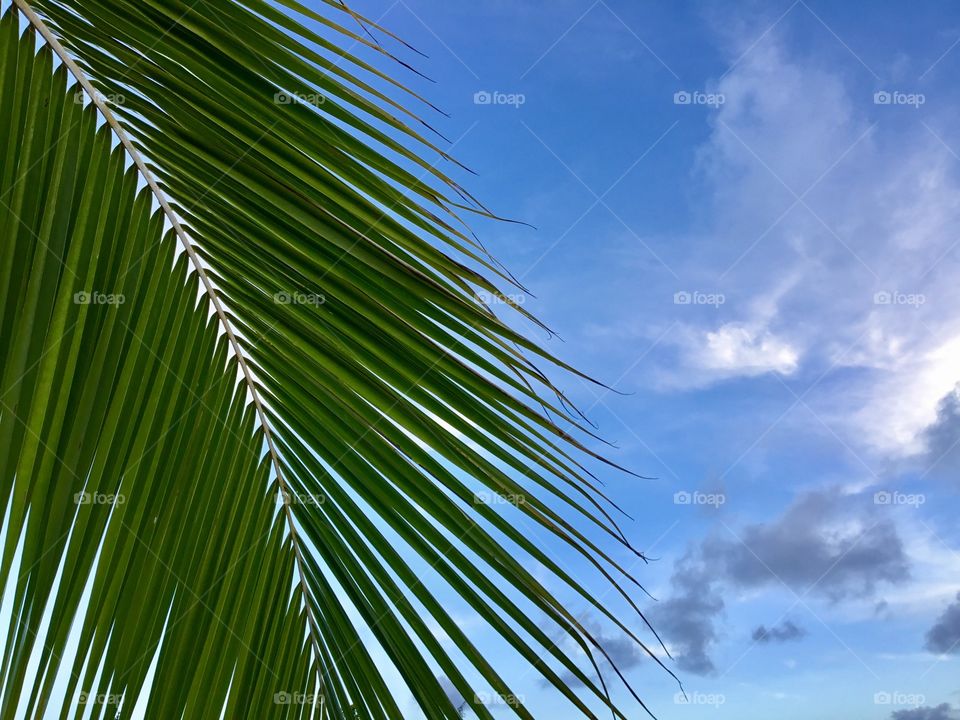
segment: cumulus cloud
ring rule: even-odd
[[[786,620],[778,625],[768,628],[763,625],[758,626],[753,632],[751,637],[754,642],[763,643],[779,643],[802,639],[806,634],[806,630],[800,627],[790,620]]]
[[[709,653],[718,639],[717,619],[724,610],[723,592],[788,586],[797,594],[819,597],[833,604],[845,599],[872,597],[880,585],[901,583],[910,577],[910,564],[896,526],[861,495],[848,495],[837,489],[803,492],[780,516],[767,523],[752,524],[735,531],[708,536],[676,562],[671,580],[671,595],[653,609],[654,622],[671,645],[681,670],[705,676],[717,670]],[[754,639],[763,642],[798,639],[804,631],[789,621],[773,628],[758,627],[754,632]]]
[[[960,654],[960,593],[958,593],[955,602],[949,605],[926,635],[926,649],[937,654]]]

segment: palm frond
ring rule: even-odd
[[[333,0],[324,15],[287,0],[279,7],[260,0],[14,0],[43,38],[21,31],[13,8],[3,17],[0,137],[11,138],[0,161],[3,321],[0,349],[0,486],[7,515],[0,577],[15,578],[11,624],[3,655],[3,718],[24,701],[39,715],[67,673],[71,708],[79,692],[123,696],[121,716],[129,717],[141,689],[149,687],[148,717],[212,717],[228,702],[227,717],[297,716],[403,718],[370,646],[382,647],[428,719],[459,717],[436,675],[444,674],[463,697],[475,700],[477,679],[506,699],[517,717],[531,718],[516,689],[457,624],[443,601],[444,593],[457,595],[584,715],[593,719],[590,698],[622,717],[604,684],[582,669],[529,608],[578,644],[594,667],[605,651],[564,604],[529,572],[535,563],[642,645],[639,636],[537,545],[512,511],[592,564],[629,603],[640,583],[590,536],[598,533],[633,551],[584,460],[605,461],[586,447],[589,429],[537,363],[573,372],[490,311],[479,296],[487,293],[531,317],[497,287],[513,280],[486,252],[458,215],[492,215],[435,164],[453,160],[423,134],[430,126],[404,105],[430,106],[351,52],[353,47],[392,57],[370,34],[380,28]],[[122,304],[77,304],[76,292],[126,299]],[[323,708],[284,701],[277,693],[322,699]],[[74,504],[76,492],[128,502]],[[374,86],[387,83],[410,98],[401,104]],[[506,513],[477,493],[514,500]],[[452,639],[457,657],[436,638],[437,627]],[[483,702],[470,702],[477,717],[493,718]]]
[[[269,465],[262,457],[262,437],[217,325],[198,301],[198,278],[187,274],[184,255],[174,261],[174,237],[163,233],[163,215],[151,210],[152,195],[137,189],[138,179],[105,126],[98,129],[95,108],[74,102],[78,86],[68,89],[65,67],[54,70],[48,48],[35,55],[32,32],[19,41],[15,17],[8,13],[0,23],[0,49],[5,67],[0,94],[11,136],[23,139],[2,157],[3,269],[3,324],[0,365],[3,381],[0,464],[6,532],[0,575],[12,582],[10,627],[4,638],[2,717],[43,716],[45,712],[92,705],[96,714],[122,703],[127,718],[150,667],[167,682],[152,684],[151,716],[212,717],[229,694],[231,705],[270,717],[281,681],[290,693],[315,694],[315,660],[307,645],[300,590],[291,588],[293,553],[269,485]],[[231,658],[210,673],[211,659]]]

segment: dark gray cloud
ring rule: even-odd
[[[877,516],[875,505],[866,505],[863,496],[847,496],[836,489],[804,493],[774,522],[747,526],[734,538],[721,536],[705,542],[703,552],[708,562],[722,569],[727,578],[738,587],[749,588],[784,583],[796,592],[820,594],[835,602],[846,598],[872,596],[879,583],[897,583],[909,578],[909,563],[901,540],[891,519]]]
[[[742,590],[786,585],[800,595],[818,596],[835,603],[848,598],[872,597],[880,584],[897,584],[909,578],[909,563],[901,539],[892,520],[882,515],[869,497],[846,495],[838,489],[803,492],[780,516],[767,523],[749,525],[736,532],[730,528],[708,537],[676,562],[671,580],[671,595],[653,608],[651,614],[654,624],[668,642],[681,670],[692,674],[709,675],[716,669],[709,652],[718,638],[717,619],[724,609],[723,593],[729,589]],[[784,639],[791,639],[791,629],[781,626],[764,632],[784,632]],[[781,639],[774,635],[767,640]]]
[[[926,706],[910,709],[895,711],[891,713],[891,720],[956,720],[958,716],[951,708],[949,704],[945,703],[935,707]]]
[[[754,642],[763,643],[779,643],[802,639],[806,634],[806,630],[800,627],[790,620],[786,620],[778,625],[768,628],[763,625],[761,625],[754,630],[751,637]]]
[[[940,400],[935,421],[925,429],[923,435],[926,451],[922,458],[925,466],[924,471],[936,476],[946,476],[955,481],[960,477],[960,383],[953,390]]]
[[[939,654],[960,654],[960,593],[958,593],[956,602],[950,604],[927,633],[925,646],[929,651]]]
[[[619,633],[613,636],[603,635],[595,637],[609,657],[611,662],[622,672],[637,666],[646,654],[635,640],[622,633]]]
[[[714,620],[723,610],[724,602],[716,582],[717,578],[712,569],[705,566],[692,550],[675,565],[671,581],[672,593],[669,598],[657,604],[650,613],[653,625],[670,644],[672,653],[682,671],[701,676],[712,674],[716,669],[707,651],[717,638],[717,632]]]

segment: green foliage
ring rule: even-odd
[[[387,52],[346,27],[356,19],[333,0],[324,16],[284,0],[285,13],[260,0],[37,0],[31,5],[90,78],[147,163],[185,231],[179,238],[117,139],[50,49],[9,10],[0,24],[0,308],[0,507],[9,514],[0,577],[13,584],[13,615],[3,643],[3,719],[26,701],[30,717],[62,705],[61,718],[80,716],[89,703],[109,705],[128,718],[143,687],[150,686],[146,717],[215,718],[226,702],[226,717],[312,717],[398,719],[403,717],[372,648],[383,649],[429,720],[461,717],[436,678],[439,671],[465,697],[474,698],[476,679],[505,698],[523,698],[453,619],[440,598],[452,591],[588,718],[591,697],[621,717],[603,684],[576,664],[558,638],[572,638],[595,666],[603,652],[577,618],[529,570],[536,564],[634,638],[632,631],[531,540],[530,527],[581,554],[628,601],[636,582],[581,526],[629,547],[585,466],[587,428],[533,360],[557,362],[491,312],[477,294],[509,300],[494,283],[511,281],[456,217],[460,213],[488,214],[423,155],[447,156],[411,128],[421,120],[360,77],[397,84],[331,40]],[[202,261],[197,268],[177,248],[187,237]],[[460,651],[455,658],[430,629],[441,628]],[[242,351],[244,369],[224,334],[227,322]],[[209,281],[225,313],[215,314],[203,280]],[[494,717],[482,703],[470,703],[477,718]],[[517,717],[533,717],[520,701],[509,703]],[[262,419],[249,401],[262,398]]]

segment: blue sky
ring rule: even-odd
[[[437,82],[408,81],[453,116],[434,120],[478,177],[456,176],[495,211],[537,227],[477,222],[482,241],[537,295],[521,299],[564,340],[529,331],[565,359],[631,395],[619,396],[565,377],[561,384],[618,447],[612,458],[656,480],[640,481],[604,470],[609,491],[633,517],[627,535],[659,561],[636,570],[658,602],[637,598],[663,633],[692,703],[675,703],[676,684],[588,613],[646,701],[661,718],[920,719],[960,717],[960,638],[958,496],[960,413],[953,389],[960,378],[960,135],[959,125],[960,14],[954,2],[630,2],[626,0],[505,1],[361,0],[355,9],[379,20],[431,56],[414,63]],[[533,709],[560,720],[574,715],[532,676],[518,681]],[[599,594],[606,586],[584,564],[554,549],[560,562]],[[462,620],[494,654],[499,646],[464,612]],[[604,599],[626,616],[627,609],[611,595]]]

